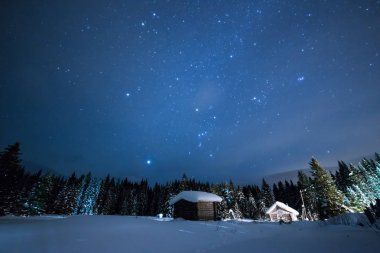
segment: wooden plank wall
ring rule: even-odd
[[[216,203],[210,202],[203,202],[193,203],[185,200],[181,200],[174,204],[174,218],[182,217],[182,218],[190,220],[215,220],[217,217]]]

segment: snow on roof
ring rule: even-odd
[[[266,214],[270,214],[277,206],[285,210],[298,216],[299,214],[299,212],[285,204],[281,202],[277,201],[266,211]]]
[[[171,199],[169,202],[170,205],[172,205],[182,199],[191,202],[221,202],[222,200],[222,198],[214,194],[206,192],[198,191],[182,191]]]

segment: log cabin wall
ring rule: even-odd
[[[197,205],[197,203],[190,202],[185,200],[181,200],[174,204],[174,218],[178,218],[180,217],[189,220],[198,220]]]
[[[216,219],[214,206],[215,206],[213,202],[199,202],[197,203],[198,213],[198,219],[201,220],[212,220]]]
[[[174,204],[174,218],[178,218],[180,217],[189,220],[216,220],[217,218],[217,203],[213,202],[199,202],[195,203],[184,200],[181,200]]]

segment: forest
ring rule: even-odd
[[[334,173],[323,168],[314,157],[310,162],[310,173],[298,172],[298,182],[288,181],[279,181],[271,186],[263,179],[261,185],[236,185],[230,180],[224,183],[217,183],[201,182],[188,178],[184,173],[183,178],[162,184],[156,183],[151,185],[144,178],[139,182],[134,182],[126,179],[117,179],[109,175],[104,178],[98,178],[90,173],[83,175],[78,175],[74,173],[68,177],[40,171],[36,173],[28,172],[22,164],[19,142],[6,147],[0,154],[0,215],[20,215],[25,216],[49,214],[70,215],[115,215],[154,216],[161,213],[166,217],[171,217],[173,209],[169,204],[169,200],[178,193],[185,190],[197,190],[215,193],[223,198],[218,211],[220,219],[230,218],[231,209],[236,218],[264,219],[266,210],[276,201],[280,201],[299,211],[304,219],[315,220],[328,218],[346,212],[362,212],[368,207],[376,203],[380,196],[380,155],[376,152],[374,159],[362,159],[360,163],[355,165],[339,161],[338,168]]]

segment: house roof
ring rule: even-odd
[[[266,211],[266,214],[270,214],[276,207],[280,207],[280,208],[285,210],[298,216],[299,214],[299,212],[285,204],[281,202],[277,201]]]
[[[199,191],[182,191],[171,199],[169,202],[170,205],[172,205],[181,200],[185,200],[191,202],[221,202],[222,200],[222,198],[217,195],[211,193]]]

